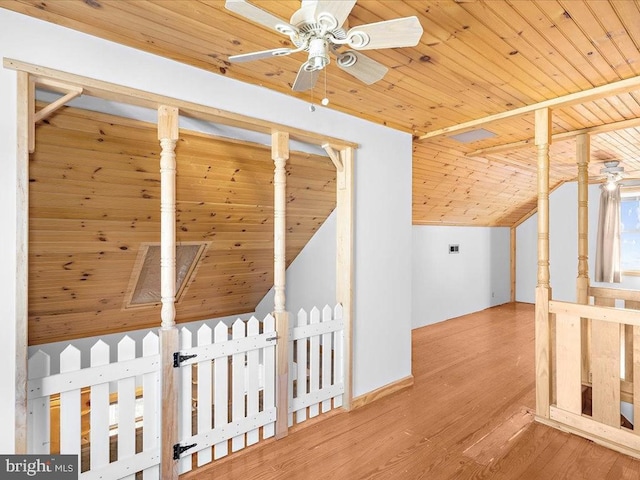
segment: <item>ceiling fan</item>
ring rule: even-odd
[[[292,87],[294,91],[303,91],[313,88],[318,78],[319,72],[330,63],[330,54],[335,56],[338,67],[369,85],[381,80],[388,70],[384,65],[358,52],[360,50],[416,46],[424,32],[417,17],[413,16],[362,25],[350,29],[346,26],[346,21],[357,0],[301,0],[301,6],[287,22],[244,0],[226,0],[225,8],[246,18],[253,22],[275,30],[280,33],[289,36],[295,48],[279,48],[238,55],[230,56],[228,61],[236,63],[258,60],[276,56],[283,56],[305,51],[309,56],[301,66]]]
[[[640,179],[633,178],[625,179],[624,176],[624,167],[619,165],[620,162],[616,160],[608,160],[604,162],[604,166],[600,171],[601,176],[605,179],[605,187],[609,190],[615,190],[616,185],[629,187],[632,186],[640,186]]]

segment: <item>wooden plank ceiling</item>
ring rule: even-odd
[[[130,280],[136,271],[136,261],[141,245],[160,241],[160,198],[159,147],[156,125],[104,114],[65,107],[36,128],[36,149],[30,160],[29,343],[37,344],[149,327],[159,327],[160,306],[125,308]],[[273,165],[270,148],[226,139],[218,139],[192,132],[181,131],[176,150],[177,242],[208,242],[209,246],[199,264],[193,281],[175,308],[179,322],[252,312],[273,284]],[[335,207],[335,168],[328,157],[292,152],[287,168],[287,263],[291,262]]]
[[[416,14],[425,31],[420,43],[414,48],[367,51],[367,55],[390,68],[384,79],[368,87],[331,64],[326,71],[330,107],[421,136],[434,130],[640,75],[640,5],[637,0],[430,0],[386,1],[358,0],[347,21],[352,26]],[[324,97],[323,82],[313,92],[295,93],[289,90],[305,54],[273,58],[249,63],[229,64],[227,56],[291,45],[288,37],[256,25],[226,10],[222,0],[129,1],[123,0],[72,0],[44,2],[40,0],[1,1],[1,6],[244,81],[257,84],[310,101]],[[445,136],[414,143],[413,219],[415,224],[513,225],[535,205],[534,147],[469,157],[470,153],[486,148],[532,138],[532,118],[522,118],[488,125],[496,137],[463,145]],[[640,117],[640,92],[631,92],[554,112],[553,132],[558,133]],[[593,136],[594,154],[590,173],[596,177],[604,159],[619,159],[630,176],[640,175],[638,128]],[[573,141],[567,141],[553,148],[551,186],[576,177]],[[298,0],[258,1],[254,3],[285,20],[301,6]]]

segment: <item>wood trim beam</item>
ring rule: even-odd
[[[161,186],[161,261],[161,330],[160,328],[162,409],[161,440],[161,478],[169,480],[177,480],[179,476],[178,469],[178,462],[173,459],[173,447],[178,441],[178,419],[177,414],[179,378],[178,369],[173,367],[173,353],[179,350],[179,336],[175,321],[176,230],[176,161],[175,148],[179,135],[179,113],[177,108],[165,105],[158,107],[158,137],[161,147],[160,164]]]
[[[633,77],[586,90],[570,94],[507,111],[462,123],[430,132],[418,137],[418,140],[424,140],[447,134],[469,130],[494,122],[524,115],[551,108],[559,108],[566,107],[605,97],[640,89],[640,76]]]
[[[28,294],[29,226],[29,145],[33,137],[31,133],[31,107],[33,103],[33,95],[32,82],[27,73],[17,72],[17,128],[16,189],[17,193],[16,204],[17,223],[16,228],[16,275],[15,340],[15,454],[27,454],[27,393],[28,339]]]
[[[325,143],[321,146],[326,152],[332,161],[338,172],[342,172],[344,168],[342,161],[338,152],[331,147],[331,145]]]
[[[630,128],[632,128],[640,126],[640,117],[626,120],[570,131],[558,133],[552,135],[552,142],[556,142],[565,141],[581,135],[588,134],[592,135]],[[501,153],[506,151],[510,151],[528,147],[533,145],[534,139],[528,139],[521,141],[498,145],[477,150],[465,154],[465,157],[483,157],[487,155]]]
[[[511,286],[510,293],[510,301],[515,303],[516,299],[516,275],[517,271],[516,266],[516,228],[511,226],[510,231],[510,282]]]
[[[180,110],[181,115],[261,133],[270,134],[274,130],[289,133],[291,139],[319,146],[327,143],[337,150],[349,147],[357,148],[357,144],[349,141],[310,132],[296,128],[254,118],[219,109],[119,85],[40,66],[35,65],[17,60],[4,58],[4,68],[26,72],[32,74],[37,82],[41,84],[64,83],[84,89],[84,94],[104,99],[153,109],[157,109],[162,105],[173,106]]]
[[[349,411],[353,406],[352,370],[353,332],[353,289],[354,267],[353,242],[353,210],[354,206],[353,175],[354,153],[353,149],[348,148],[340,152],[340,161],[344,168],[337,172],[336,207],[337,222],[336,231],[336,290],[337,302],[343,306],[344,332],[344,381],[343,408]]]
[[[536,371],[536,412],[538,416],[549,418],[549,409],[552,397],[552,366],[551,362],[552,352],[551,324],[549,312],[549,301],[551,297],[549,265],[549,148],[551,140],[550,132],[551,128],[551,111],[546,108],[535,111],[535,140],[537,151],[538,177],[538,261],[537,284],[535,296],[535,349]]]
[[[51,103],[37,112],[35,112],[33,120],[35,124],[36,123],[46,118],[52,114],[67,103],[82,94],[83,89],[74,89],[67,94]]]
[[[286,437],[288,433],[289,344],[289,316],[286,310],[286,299],[285,295],[286,281],[286,163],[289,157],[289,133],[281,131],[272,131],[272,158],[274,162],[274,289],[274,314],[278,339],[276,347],[276,405],[277,413],[275,438],[280,439]]]

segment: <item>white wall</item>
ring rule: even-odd
[[[259,87],[241,83],[225,77],[8,11],[0,8],[0,56],[19,60],[243,114],[325,134],[358,143],[355,170],[355,247],[354,326],[354,395],[358,396],[407,376],[411,373],[411,177],[412,141],[411,135],[358,119],[321,107],[311,113],[306,102]],[[1,207],[0,220],[4,226],[0,255],[1,275],[0,302],[5,320],[0,346],[4,359],[0,388],[0,422],[4,427],[12,424],[14,418],[11,393],[14,387],[12,362],[15,343],[11,332],[15,306],[14,283],[15,261],[15,126],[15,72],[2,71],[0,90],[0,156],[3,172],[0,176]],[[13,432],[5,430],[0,438],[0,452],[13,452]]]
[[[510,228],[477,227],[413,226],[413,291],[412,295],[413,307],[413,329],[480,310],[510,301]],[[449,254],[449,245],[459,245],[459,254]]]
[[[321,310],[325,305],[334,306],[336,302],[336,211],[334,210],[320,227],[300,253],[287,269],[286,274],[286,309],[294,316],[301,309],[305,309],[308,313],[314,305]],[[275,292],[273,286],[256,307],[256,318],[262,318],[273,311]]]
[[[557,300],[576,302],[577,256],[577,182],[569,182],[550,194],[550,218],[549,222],[550,236],[550,280],[553,298]],[[534,303],[537,278],[537,213],[517,227],[516,234],[516,301]],[[598,283],[593,281],[593,273],[595,269],[595,253],[600,193],[599,185],[589,185],[589,255],[588,262],[592,286],[605,286],[628,289],[640,289],[640,277],[623,277],[621,284]]]

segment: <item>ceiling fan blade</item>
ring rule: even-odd
[[[298,32],[298,29],[292,25],[276,16],[244,0],[226,0],[225,4],[225,8],[246,18],[254,22],[275,30],[281,33],[288,33],[290,31]]]
[[[274,56],[283,56],[288,55],[294,50],[283,48],[278,48],[269,50],[236,55],[228,57],[228,60],[233,63],[239,63],[246,62],[268,58]]]
[[[364,55],[354,51],[348,50],[343,53],[338,57],[337,62],[338,67],[355,77],[364,83],[370,85],[382,79],[388,71],[387,67],[372,59]]]
[[[313,18],[318,18],[318,15],[322,13],[330,13],[337,21],[337,27],[340,27],[345,22],[356,3],[356,0],[302,0],[302,8],[313,8],[314,10]]]
[[[417,17],[413,16],[358,26],[349,30],[347,37],[354,35],[353,42],[349,43],[349,47],[359,50],[390,48],[414,46],[418,44],[423,33],[423,29]],[[357,33],[363,33],[365,38],[368,37],[368,41],[361,46],[359,44],[361,36]]]
[[[317,81],[320,71],[320,70],[309,71],[305,70],[305,62],[300,68],[297,76],[292,87],[293,91],[305,91],[313,88]]]

